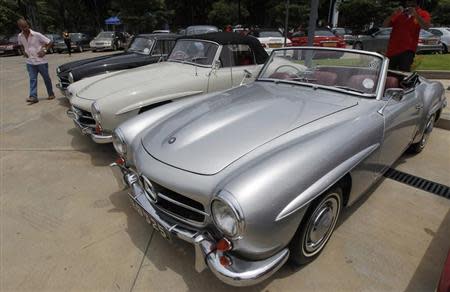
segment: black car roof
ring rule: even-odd
[[[251,36],[243,36],[238,33],[226,32],[216,32],[212,33],[208,33],[206,34],[183,36],[178,39],[194,39],[212,41],[217,43],[221,45],[236,44],[245,44],[249,46],[253,51],[255,55],[256,61],[259,65],[260,64],[264,63],[268,57],[267,53],[262,46],[258,39]]]
[[[181,36],[179,34],[171,33],[151,33],[147,34],[139,34],[134,37],[138,37],[153,38],[160,39],[176,39]]]

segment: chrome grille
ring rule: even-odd
[[[67,89],[67,88],[70,84],[69,80],[67,79],[69,78],[65,78],[58,75],[58,79],[62,89]]]
[[[154,191],[157,197],[156,202],[153,202],[158,208],[170,215],[180,218],[180,219],[188,221],[188,223],[203,223],[208,215],[205,211],[204,206],[200,203],[196,201],[164,187],[158,184],[153,181],[150,181],[153,187],[153,191]]]
[[[78,122],[83,126],[94,128],[95,128],[96,124],[96,123],[91,113],[82,109],[72,106],[72,110],[75,112],[78,117]]]

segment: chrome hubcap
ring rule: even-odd
[[[321,249],[325,244],[331,234],[332,230],[333,230],[339,214],[340,204],[339,194],[332,194],[318,206],[308,222],[307,229],[303,246],[304,251],[306,255],[313,255],[321,250]]]

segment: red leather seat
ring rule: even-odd
[[[286,72],[276,72],[272,74],[268,77],[271,78],[285,80],[291,79],[296,77],[295,76],[295,75],[290,74]]]
[[[366,93],[374,93],[376,90],[377,80],[377,76],[375,75],[353,75],[349,80],[347,84],[348,87],[356,89],[362,91]],[[373,85],[374,86],[369,86],[369,85]]]
[[[317,81],[313,82],[321,85],[332,86],[336,85],[337,77],[337,73],[332,72],[320,71],[315,71],[314,74],[314,78]]]
[[[392,76],[388,76],[386,79],[385,89],[392,88],[402,88],[400,87],[400,83],[398,79],[398,78]]]

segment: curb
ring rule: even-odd
[[[417,73],[422,76],[428,79],[450,79],[450,71],[446,70],[417,70]]]

